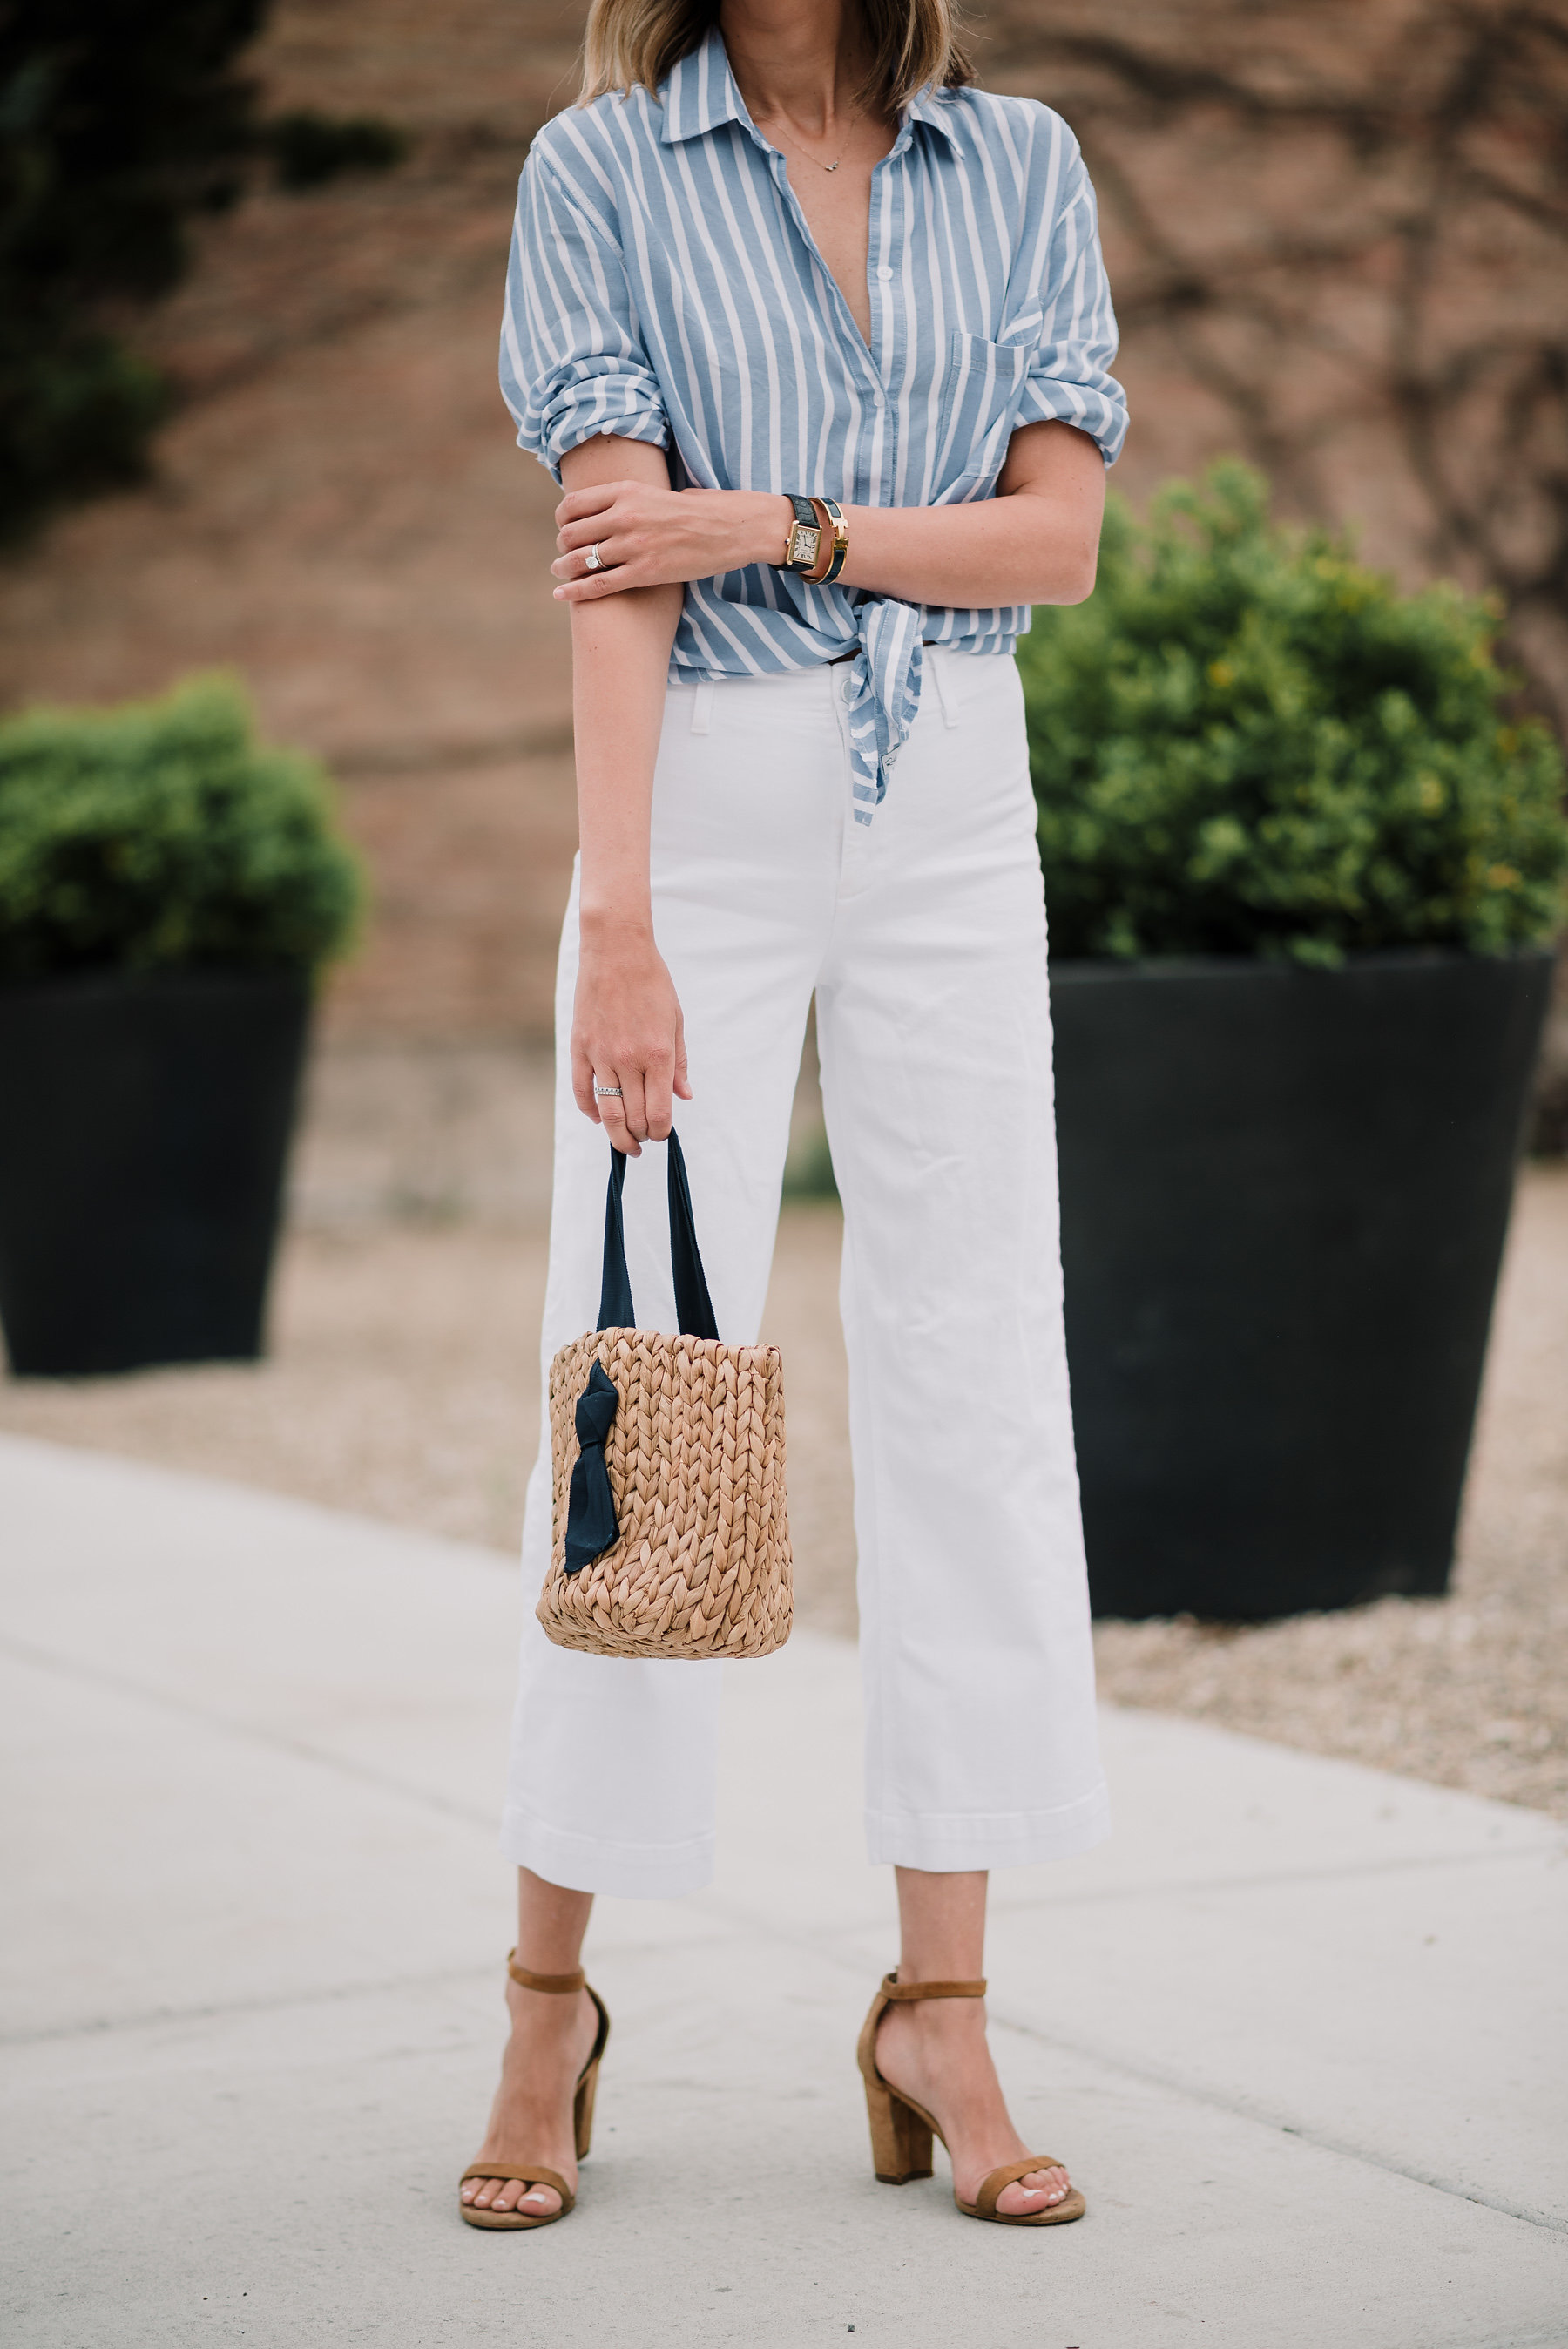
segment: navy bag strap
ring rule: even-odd
[[[697,1243],[686,1170],[676,1134],[672,1128],[667,1145],[667,1185],[672,1266],[678,1327],[684,1335],[717,1340],[718,1333]],[[612,1164],[607,1191],[602,1284],[598,1329],[636,1327],[625,1252],[622,1199],[627,1159],[612,1146]]]

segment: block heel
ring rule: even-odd
[[[934,2128],[904,2100],[886,2086],[865,2082],[874,2172],[879,2182],[899,2185],[933,2177]]]
[[[590,2154],[598,2073],[598,2066],[595,2061],[579,2082],[575,2095],[573,2118],[576,2157],[580,2162]],[[607,2037],[607,2015],[605,2021]]]

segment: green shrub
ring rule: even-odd
[[[0,980],[105,965],[146,968],[196,965],[314,967],[346,949],[361,906],[362,885],[356,859],[336,827],[326,776],[303,755],[258,745],[248,699],[235,679],[218,674],[191,679],[160,699],[101,710],[36,709],[0,723]]]
[[[0,6],[0,536],[19,534],[56,501],[134,479],[146,469],[147,444],[169,403],[161,376],[121,346],[117,332],[126,305],[157,298],[177,282],[188,262],[188,222],[235,200],[255,143],[254,91],[234,63],[261,24],[265,0],[5,0]]]
[[[113,338],[65,316],[19,322],[15,315],[0,317],[0,539],[20,534],[51,500],[80,497],[143,479],[150,438],[170,406],[169,388],[160,372]]]
[[[56,502],[139,479],[149,471],[150,440],[172,404],[172,389],[158,369],[122,343],[129,310],[169,293],[190,264],[191,222],[232,205],[266,156],[285,188],[312,188],[345,171],[387,170],[409,150],[400,128],[367,116],[340,120],[306,109],[259,120],[256,87],[241,62],[268,13],[269,0],[0,0],[0,541],[22,537]]]
[[[1147,528],[1111,501],[1096,595],[1083,606],[1039,612],[1020,648],[1053,948],[1065,956],[1265,955],[1330,966],[1350,950],[1440,944],[1490,954],[1550,936],[1562,920],[1568,848],[1559,750],[1539,722],[1508,723],[1499,708],[1510,682],[1492,659],[1493,609],[1441,584],[1408,596],[1355,562],[1343,541],[1270,525],[1265,483],[1241,464],[1217,464],[1198,486],[1172,483],[1156,499]]]
[[[300,191],[315,188],[346,172],[388,171],[407,158],[411,143],[407,133],[398,126],[374,116],[333,118],[311,109],[299,109],[277,117],[266,125],[263,135],[273,154],[278,182],[286,189]]]

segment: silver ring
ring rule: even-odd
[[[595,1082],[593,1089],[595,1095],[602,1097],[622,1097],[624,1089],[619,1086],[603,1086]]]
[[[597,572],[606,568],[601,551],[602,543],[595,542],[588,550],[585,556],[586,569],[591,572]]]

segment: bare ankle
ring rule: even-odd
[[[984,2005],[980,2001],[931,2001],[913,2002],[889,2011],[903,2018],[908,2031],[933,2044],[942,2042],[960,2043],[970,2040],[984,2041],[987,2025]]]

